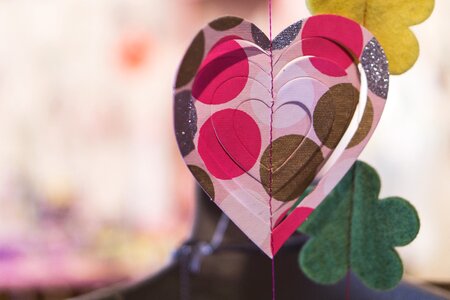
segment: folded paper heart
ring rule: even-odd
[[[291,25],[271,41],[255,25],[235,17],[224,17],[212,22],[197,35],[185,55],[177,75],[174,100],[175,128],[179,148],[191,172],[205,191],[242,231],[269,256],[273,257],[286,240],[321,202],[352,166],[374,132],[383,111],[389,84],[388,64],[383,50],[370,32],[351,20],[334,15],[323,15],[309,18]],[[299,204],[297,200],[308,188],[309,193]]]

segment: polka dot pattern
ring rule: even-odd
[[[367,144],[381,116],[387,95],[389,78],[387,63],[383,50],[370,32],[353,21],[337,16],[323,15],[308,18],[291,25],[274,38],[272,43],[258,27],[240,18],[224,17],[210,23],[196,36],[182,61],[175,86],[175,130],[180,151],[194,176],[203,188],[239,227],[271,258],[290,235],[320,203],[345,174]],[[368,101],[363,112],[360,103],[359,89],[361,82],[357,66],[360,61],[368,79]],[[295,201],[305,190],[309,191],[299,204]],[[341,146],[344,135],[348,145]]]
[[[328,40],[321,38],[308,38],[303,41],[302,48],[304,55],[311,56],[310,60],[314,67],[323,73],[330,76],[337,77],[345,76],[346,74],[345,70],[347,65],[348,66],[353,63],[353,59],[351,55],[338,45]],[[316,58],[320,57],[321,59]]]
[[[330,90],[321,97],[315,109],[313,117],[314,121],[314,128],[321,142],[329,148],[334,149],[338,144],[345,133],[351,121],[357,106],[359,99],[359,92],[350,84],[339,84],[330,88]]]
[[[187,51],[183,59],[179,69],[175,87],[178,88],[182,87],[190,82],[194,77],[202,61],[204,55],[205,45],[205,36],[202,30],[194,39],[191,45]]]
[[[201,128],[198,145],[198,151],[209,172],[217,178],[226,180],[234,178],[239,176],[251,169],[256,162],[261,148],[261,137],[259,128],[255,121],[247,114],[239,110],[231,109],[226,109],[215,113],[207,120]]]
[[[180,92],[175,95],[174,124],[176,137],[180,151],[183,157],[187,155],[195,149],[194,138],[197,131],[197,114],[195,106],[190,92],[185,90]]]
[[[227,17],[223,17],[216,20],[210,23],[209,26],[214,29],[218,31],[225,31],[233,28],[237,26],[243,22],[243,19],[241,18],[229,16]]]
[[[214,187],[212,181],[207,172],[206,172],[201,168],[197,166],[193,165],[188,165],[189,170],[190,170],[194,177],[209,197],[214,201],[215,195]]]
[[[273,41],[273,50],[277,50],[282,49],[288,46],[294,41],[298,34],[300,30],[302,23],[302,21],[298,21],[282,31]]]
[[[368,87],[372,92],[381,97],[386,98],[388,93],[389,85],[389,68],[386,56],[381,46],[377,40],[374,37],[365,47],[362,55],[361,60],[365,70],[368,82]]]
[[[270,41],[268,37],[257,27],[255,25],[251,24],[251,29],[252,37],[256,44],[262,48],[262,49],[267,50],[270,48]]]
[[[360,57],[364,45],[363,42],[363,32],[361,26],[357,23],[343,17],[332,15],[320,15],[309,19],[305,23],[302,35],[303,39],[317,37],[324,38],[344,47],[344,48],[349,49],[350,53],[355,57]],[[345,70],[352,62],[345,61],[345,64],[341,65]]]
[[[270,144],[266,149],[261,159],[261,166],[260,171],[261,181],[268,193],[271,185],[273,198],[279,201],[289,201],[294,200],[300,196],[306,189],[315,177],[318,169],[324,160],[320,147],[310,139],[300,135],[287,135],[273,141],[272,146],[272,151],[270,149]],[[263,165],[270,165],[270,153],[272,152],[272,177],[268,168],[263,167]]]
[[[212,49],[206,57],[202,64],[193,84],[192,93],[196,99],[206,104],[223,104],[233,99],[238,96],[246,85],[249,72],[249,64],[245,50],[233,39],[224,38],[226,40],[219,41]],[[235,78],[232,83],[228,80]]]
[[[356,146],[359,144],[366,138],[370,131],[372,127],[374,118],[374,110],[372,102],[373,101],[369,98],[368,97],[362,119],[355,134],[347,147],[347,148],[351,148]]]

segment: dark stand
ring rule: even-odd
[[[190,241],[181,247],[171,264],[154,276],[143,281],[129,286],[121,286],[104,289],[76,299],[119,300],[119,299],[132,300],[267,300],[272,299],[271,269],[271,262],[269,258],[253,245],[249,239],[230,221],[220,246],[211,254],[199,258],[197,251],[202,243],[211,241],[218,222],[222,215],[220,209],[199,189],[197,199],[196,219]],[[307,237],[294,235],[275,257],[276,280],[276,300],[334,300],[347,300],[346,279],[332,286],[324,286],[313,283],[304,276],[298,265],[298,254]],[[432,299],[450,299],[450,295],[440,291],[403,282],[394,290],[386,292],[378,292],[367,289],[356,277],[350,275],[350,299],[366,300],[377,299],[421,300]],[[199,268],[197,272],[192,270],[192,260],[199,262]]]

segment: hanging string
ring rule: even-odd
[[[272,195],[273,174],[273,148],[272,144],[273,138],[273,125],[274,103],[274,93],[273,58],[273,48],[272,19],[272,0],[268,0],[269,26],[269,31],[270,49],[269,47],[270,55],[270,64],[271,68],[270,72],[271,78],[271,99],[272,97],[271,105],[270,130],[269,153],[269,164],[270,168],[269,177],[269,197],[270,195],[269,203],[270,219],[271,241],[271,252],[274,253],[274,247],[272,235],[273,225]],[[275,300],[276,299],[275,276],[275,257],[272,257],[272,265],[271,263],[272,271],[272,299]]]
[[[345,298],[346,300],[350,300],[350,296],[351,282],[351,272],[352,271],[348,270],[346,278],[346,283],[345,294],[346,292]]]

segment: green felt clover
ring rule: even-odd
[[[413,206],[402,198],[394,197],[379,200],[380,184],[379,176],[373,168],[358,160],[338,185],[298,230],[312,237],[302,249],[299,258],[300,266],[305,274],[313,281],[323,284],[332,284],[342,279],[350,269],[370,288],[381,290],[386,290],[395,287],[401,279],[403,274],[402,262],[394,247],[408,244],[415,238],[419,230],[420,224],[417,213]]]

